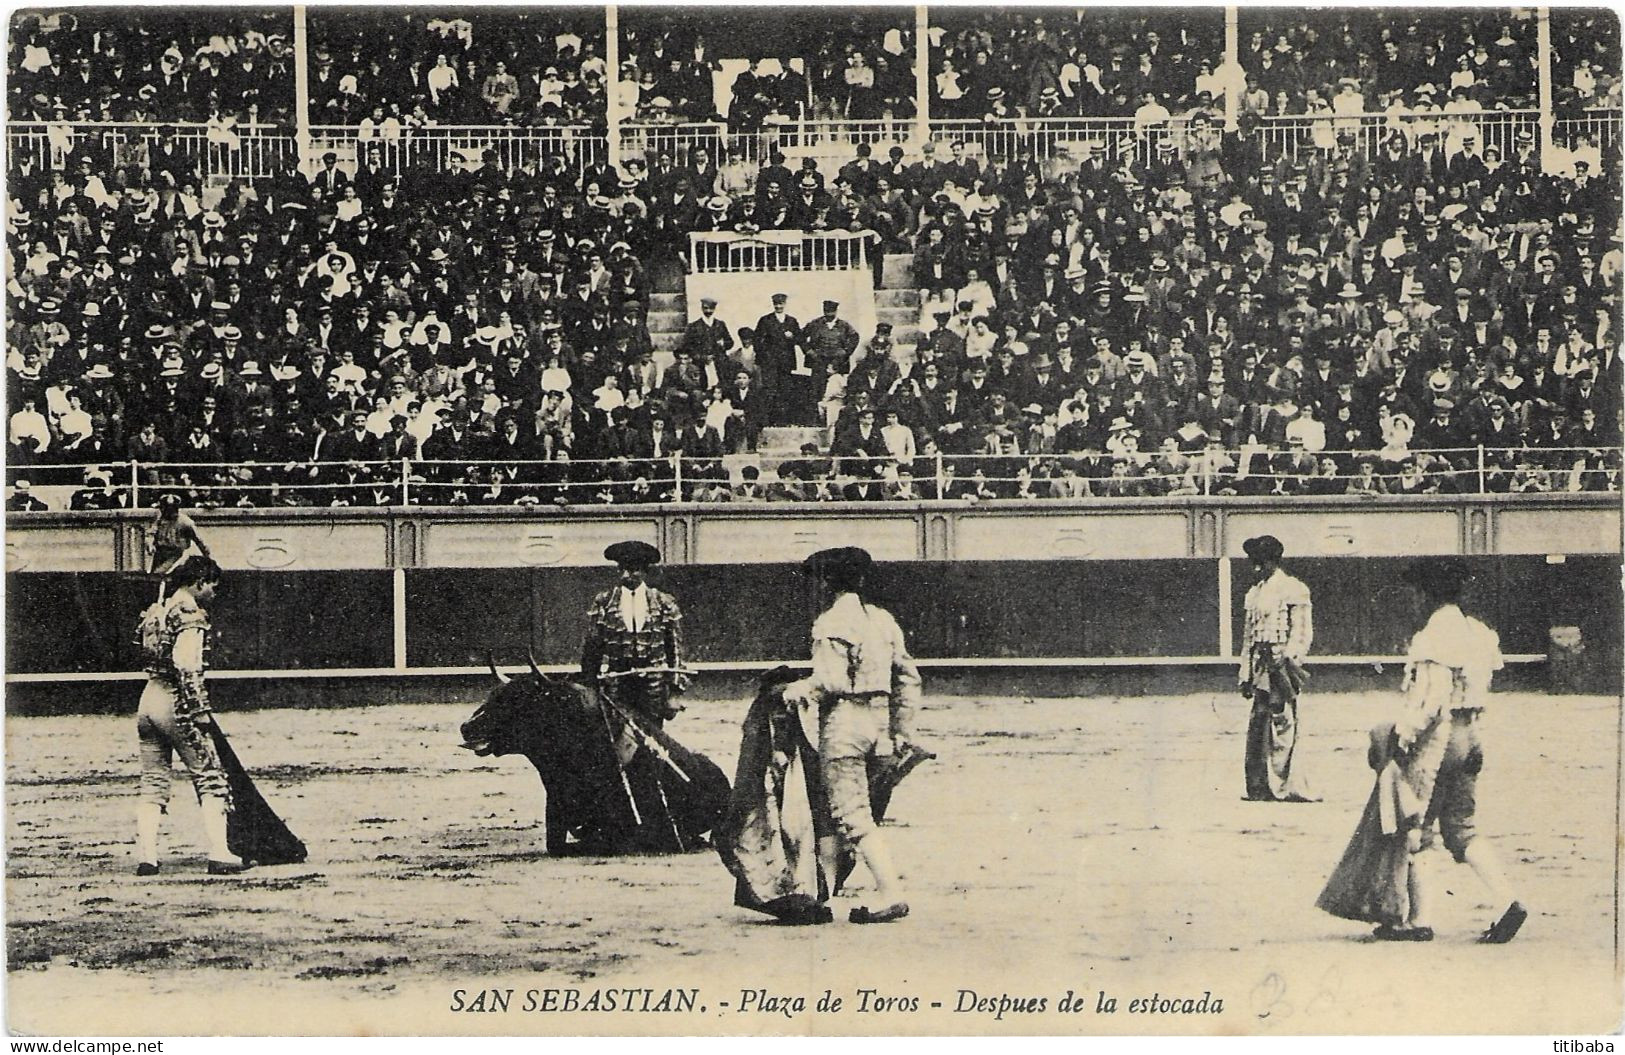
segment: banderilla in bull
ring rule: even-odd
[[[685,783],[692,783],[691,779],[675,761],[664,747],[644,730],[634,716],[608,698],[606,693],[600,692],[600,698],[606,707],[622,719],[638,744],[664,763]],[[692,671],[676,668],[658,667],[600,674],[599,681],[605,681],[628,676],[652,673],[692,673]]]

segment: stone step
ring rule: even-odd
[[[651,332],[684,332],[688,321],[686,310],[656,310],[649,311],[646,324]]]
[[[883,261],[881,284],[881,289],[896,290],[915,288],[912,270],[914,258],[912,254],[887,254]]]
[[[686,313],[686,295],[682,292],[653,292],[650,296],[650,309],[651,313],[658,311],[677,311]]]
[[[658,351],[673,352],[682,344],[683,336],[681,331],[664,331],[660,332],[651,332],[651,345]]]
[[[877,321],[888,322],[896,329],[905,325],[919,325],[919,307],[900,306],[892,307],[877,306],[876,311]]]
[[[904,308],[909,308],[917,312],[920,304],[920,293],[918,289],[909,288],[905,289],[880,289],[875,291],[877,309]]]
[[[648,269],[647,274],[651,290],[656,293],[673,294],[682,295],[686,288],[686,271],[682,264],[673,259],[661,259],[652,263]]]

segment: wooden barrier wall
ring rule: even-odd
[[[461,673],[482,666],[488,649],[509,665],[522,663],[528,647],[547,665],[575,662],[587,600],[615,578],[600,554],[608,542],[637,537],[661,546],[668,559],[655,576],[685,607],[690,656],[701,665],[746,667],[806,657],[805,633],[818,601],[796,566],[807,552],[830,545],[865,544],[881,562],[871,592],[895,611],[923,660],[976,665],[1117,665],[1227,662],[1240,635],[1240,604],[1251,574],[1239,548],[1246,537],[1267,531],[1283,539],[1291,568],[1315,591],[1318,658],[1392,658],[1416,622],[1400,571],[1415,554],[1465,554],[1479,568],[1469,605],[1499,629],[1508,654],[1541,657],[1552,625],[1579,625],[1600,663],[1620,666],[1620,507],[1607,496],[1542,496],[1517,500],[1471,497],[1370,504],[1331,501],[1278,508],[1259,500],[1130,501],[1099,511],[1049,505],[1021,508],[926,504],[904,507],[655,507],[538,517],[485,511],[345,510],[252,511],[199,515],[200,530],[230,574],[212,613],[221,632],[213,666],[227,677],[372,676]],[[11,517],[7,530],[7,680],[13,684],[137,677],[133,622],[153,591],[142,575],[144,516],[95,513]]]

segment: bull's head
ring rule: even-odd
[[[534,658],[530,657],[531,675],[514,678],[502,675],[491,658],[490,667],[496,684],[487,699],[461,727],[462,747],[482,756],[527,753],[544,731],[544,718],[549,709],[562,699],[571,698],[576,690],[567,682],[552,677],[541,671]]]

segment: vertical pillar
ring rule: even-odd
[[[296,146],[302,165],[310,161],[311,139],[309,109],[308,48],[305,5],[293,6],[293,37],[295,84]]]
[[[622,118],[619,98],[620,68],[618,19],[618,7],[614,3],[605,6],[605,54],[608,80],[606,126],[608,158],[612,168],[619,170],[621,163],[621,136],[620,131]]]
[[[1244,82],[1244,76],[1239,60],[1238,8],[1231,4],[1225,8],[1225,49],[1223,62],[1225,87],[1225,129],[1233,133],[1238,128],[1239,98]]]
[[[397,671],[404,671],[407,667],[407,631],[406,574],[404,568],[397,566],[392,573],[392,668]]]
[[[927,5],[919,4],[915,6],[914,55],[916,86],[916,115],[914,137],[916,150],[930,139],[930,101],[931,91],[929,22]]]
[[[1552,55],[1548,7],[1539,7],[1537,11],[1538,95],[1539,105],[1540,147],[1543,168],[1550,165],[1554,152],[1554,142],[1555,116],[1553,110],[1552,87]]]

